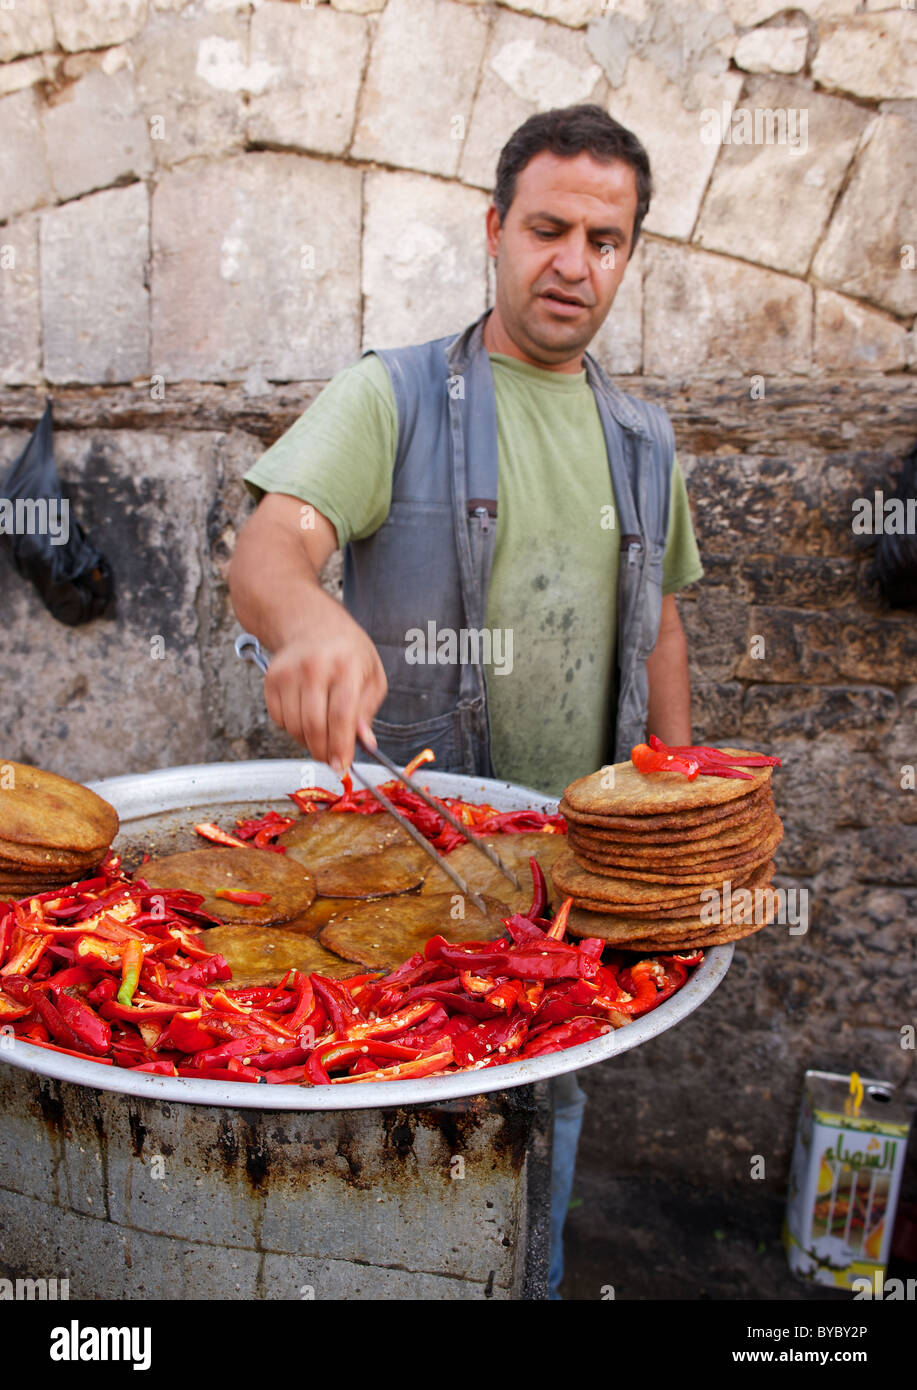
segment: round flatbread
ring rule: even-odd
[[[0,758],[0,827],[5,841],[78,853],[98,853],[101,858],[118,832],[119,822],[117,814],[111,805],[86,787],[55,774]]]
[[[614,786],[607,786],[607,768],[574,781],[565,789],[564,800],[573,811],[592,815],[635,816],[697,811],[734,801],[758,790],[769,782],[772,774],[772,766],[741,769],[749,774],[750,780],[700,774],[692,781],[682,774],[675,772],[640,773],[630,760],[614,765]],[[727,748],[720,751],[739,756],[748,755],[744,750]]]
[[[224,956],[233,974],[226,988],[236,988],[277,984],[290,969],[294,968],[305,973],[315,972],[335,978],[344,978],[357,973],[352,964],[331,953],[307,935],[282,928],[251,925],[220,926],[208,930],[203,938],[208,949]]]
[[[334,918],[320,933],[320,944],[340,955],[369,969],[391,970],[418,952],[423,952],[427,942],[433,935],[441,935],[450,942],[496,939],[503,931],[502,918],[508,915],[506,905],[491,898],[484,898],[489,913],[484,918],[473,904],[466,901],[464,918],[455,918],[452,914],[456,894],[444,893],[437,895],[407,895],[360,904]]]
[[[365,814],[324,810],[305,816],[280,836],[278,843],[286,848],[287,856],[297,860],[314,875],[320,895],[333,897],[368,898],[405,892],[421,885],[432,861],[394,819],[386,814]]]
[[[571,847],[620,849],[621,853],[654,851],[678,854],[701,853],[759,839],[762,833],[772,822],[775,812],[772,801],[759,814],[739,824],[716,822],[698,828],[683,835],[674,830],[664,831],[647,828],[639,832],[607,832],[594,827],[571,823],[567,832]]]
[[[564,894],[579,898],[590,898],[599,902],[637,904],[635,905],[668,904],[697,897],[698,885],[646,881],[629,876],[612,876],[590,872],[582,867],[569,850],[554,864],[553,875],[555,884]],[[711,881],[718,881],[715,874]]]
[[[770,787],[765,786],[739,796],[735,800],[678,812],[652,812],[624,815],[598,814],[577,811],[565,798],[561,800],[559,808],[566,820],[611,830],[625,830],[643,833],[651,826],[656,830],[674,829],[684,833],[690,829],[727,820],[736,825],[744,815],[757,814],[762,804],[773,797]],[[709,778],[729,786],[749,787],[747,782],[720,778]],[[678,774],[665,774],[672,777]]]
[[[658,940],[649,938],[621,943],[618,949],[648,953],[682,952],[692,949],[704,949],[744,939],[762,930],[769,923],[761,922],[733,928],[723,928],[717,932],[692,934],[677,940]]]
[[[641,866],[643,861],[619,858],[595,860],[580,853],[576,854],[577,862],[589,871],[600,875],[623,876],[641,881],[678,884],[714,882],[739,870],[755,866],[771,857],[783,837],[782,823],[775,819],[775,823],[765,838],[751,850],[712,861],[701,861],[695,864],[668,861]]]
[[[18,844],[0,838],[0,867],[6,871],[22,869],[27,872],[34,868],[46,869],[63,872],[72,870],[75,874],[96,867],[104,856],[107,849],[86,851],[82,854],[40,846]],[[3,803],[0,799],[0,810]]]
[[[317,936],[324,925],[343,911],[352,909],[355,901],[351,898],[335,898],[318,896],[305,912],[283,923],[284,931],[297,931],[310,936]]]
[[[677,872],[696,865],[707,868],[734,863],[746,855],[753,855],[773,831],[778,822],[775,816],[754,835],[732,845],[714,847],[708,850],[693,852],[689,846],[656,847],[649,844],[642,850],[635,847],[621,847],[604,844],[584,844],[571,835],[570,846],[576,858],[581,862],[592,860],[604,864],[619,864],[623,867],[640,867],[648,871],[658,866],[663,870],[670,868]]]
[[[532,880],[528,857],[535,855],[545,875],[549,901],[555,904],[560,896],[551,879],[551,867],[568,846],[565,834],[533,832],[488,835],[482,839],[517,876],[522,887],[518,889],[474,846],[466,843],[458,846],[444,857],[476,893],[489,895],[503,903],[513,912],[526,912],[532,901]],[[421,895],[458,892],[457,888],[445,872],[432,865],[421,890]]]
[[[642,918],[614,916],[608,913],[574,907],[569,916],[568,929],[572,936],[596,936],[614,944],[628,944],[628,948],[638,949],[632,943],[665,942],[673,949],[685,942],[701,944],[701,938],[738,929],[743,934],[771,922],[776,912],[776,899],[769,887],[776,868],[774,861],[769,861],[754,872],[743,886],[756,896],[752,903],[754,914],[764,918],[758,924],[730,920],[710,921],[706,914],[702,919],[700,912],[709,902],[695,904],[690,918],[676,918],[669,913],[661,914],[657,922],[648,922]],[[745,906],[744,895],[732,904],[737,916]]]
[[[259,925],[284,922],[305,912],[316,896],[315,881],[305,868],[296,861],[270,851],[218,847],[193,850],[149,861],[138,869],[136,875],[155,889],[185,889],[203,895],[202,910],[228,923]],[[270,893],[268,901],[259,905],[239,904],[214,896],[217,888]]]

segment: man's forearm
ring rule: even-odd
[[[647,663],[649,694],[647,734],[654,734],[667,743],[675,745],[687,745],[691,743],[691,702],[687,642],[674,602],[674,596],[669,596],[664,602],[663,617],[656,646]]]
[[[257,635],[269,650],[278,650],[307,627],[314,609],[334,600],[321,588],[317,572],[303,548],[282,525],[260,519],[257,525],[250,523],[239,535],[230,569],[229,580],[232,603],[240,624]]]

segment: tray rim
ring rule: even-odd
[[[0,1038],[0,1060],[42,1076],[147,1100],[264,1111],[332,1111],[424,1105],[496,1092],[545,1080],[608,1060],[668,1031],[697,1009],[721,983],[733,959],[734,943],[708,949],[705,959],[682,989],[650,1013],[620,1029],[559,1053],[441,1077],[323,1087],[306,1087],[161,1077],[109,1066],[36,1047],[6,1035]],[[122,821],[119,836],[131,822],[200,805],[283,798],[292,790],[290,772],[312,766],[321,784],[342,788],[340,777],[326,764],[301,758],[184,765],[107,778],[85,784],[114,805]],[[509,810],[530,806],[556,811],[558,800],[532,789],[505,781],[439,772],[427,766],[422,779],[434,794],[465,795]],[[361,775],[375,784],[391,778],[379,764],[356,763]],[[241,776],[246,794],[241,797],[235,785]]]

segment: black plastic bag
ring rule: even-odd
[[[905,521],[894,530],[881,534],[876,544],[873,562],[867,577],[877,585],[884,598],[891,607],[917,611],[917,533],[914,528],[915,501],[917,501],[917,444],[905,458],[904,466],[891,500],[901,503],[900,511]]]
[[[71,513],[69,499],[64,495],[54,461],[51,404],[48,400],[40,422],[0,488],[0,533],[10,538],[14,562],[19,573],[34,584],[47,608],[57,620],[72,627],[104,615],[113,597],[113,576],[108,561],[93,545]]]

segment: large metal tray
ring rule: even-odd
[[[602,1062],[663,1033],[694,1011],[716,989],[732,961],[732,944],[708,950],[704,961],[681,990],[646,1016],[597,1039],[559,1053],[447,1076],[404,1081],[321,1087],[277,1086],[162,1077],[96,1064],[4,1037],[0,1060],[57,1079],[148,1099],[261,1110],[344,1110],[435,1103],[531,1083]],[[116,848],[158,847],[165,836],[177,850],[202,807],[208,807],[208,818],[223,816],[227,825],[240,806],[267,809],[271,802],[286,802],[286,794],[302,785],[304,763],[299,760],[273,760],[185,766],[111,778],[89,785],[116,807],[122,822]],[[508,810],[529,807],[556,812],[557,804],[536,791],[504,782],[443,773],[422,768],[423,783],[436,795],[453,795]],[[325,764],[313,763],[316,785],[340,789],[340,778]],[[363,777],[375,784],[389,779],[387,771],[377,764],[356,764]]]

